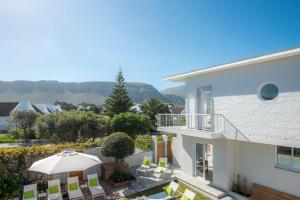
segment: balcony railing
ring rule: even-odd
[[[222,133],[224,122],[223,118],[221,114],[159,114],[156,116],[157,120],[157,126],[160,127],[167,127],[181,129],[188,129],[201,130],[212,131],[216,133]]]

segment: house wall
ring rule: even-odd
[[[233,182],[238,173],[241,177],[241,182],[245,176],[247,180],[247,187],[249,194],[253,183],[258,183],[293,195],[300,196],[299,183],[300,177],[300,173],[277,168],[275,167],[276,161],[276,146],[249,142],[245,142],[222,139],[210,140],[187,136],[179,135],[173,142],[173,163],[182,169],[185,174],[192,176],[194,176],[194,168],[195,146],[196,142],[204,143],[213,145],[213,185],[225,190],[230,190]]]
[[[298,196],[300,196],[300,189],[299,185],[300,177],[300,173],[290,171],[281,169],[275,167],[276,161],[276,145],[266,145],[254,143],[246,142],[238,142],[238,153],[239,151],[238,160],[237,171],[241,176],[241,178],[246,177],[249,191],[251,190],[252,183],[257,183],[288,193]]]
[[[232,146],[233,141],[222,139],[213,140],[201,139],[201,138],[182,135],[178,135],[174,140],[172,145],[173,149],[173,164],[181,168],[185,174],[190,176],[194,176],[195,166],[194,160],[195,156],[195,146],[196,142],[207,144],[213,144],[213,184],[218,187],[225,190],[230,190],[231,186],[233,174],[233,163],[237,163],[235,161],[234,152]]]
[[[0,117],[0,130],[7,130],[7,121],[8,117]]]
[[[225,117],[244,134],[249,141],[270,144],[275,144],[296,147],[300,147],[300,136],[299,132],[300,128],[300,80],[299,76],[300,72],[300,56],[263,63],[252,66],[234,69],[221,72],[204,75],[200,77],[187,80],[186,84],[187,102],[194,102],[195,95],[194,94],[197,88],[210,85],[212,86],[214,109],[214,113],[222,114]],[[262,84],[270,82],[275,83],[279,89],[279,96],[274,100],[266,102],[261,100],[257,93]],[[193,109],[195,106],[188,105],[187,110]]]

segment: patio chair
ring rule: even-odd
[[[38,199],[37,188],[37,184],[32,184],[28,185],[24,185],[23,194],[23,200],[36,200]]]
[[[151,160],[152,162],[152,157],[150,156],[144,156],[143,162],[140,167],[139,167],[136,169],[136,174],[138,174],[137,172],[139,172],[139,171],[144,173],[145,177],[146,176],[148,171],[150,171],[151,166],[152,168],[152,164]]]
[[[147,199],[150,200],[166,200],[174,198],[179,187],[179,185],[173,181],[172,181],[167,188],[166,191],[161,192],[153,195],[148,196]]]
[[[156,173],[160,173],[166,171],[168,167],[168,165],[167,158],[163,158],[165,157],[161,158],[160,157],[159,162],[157,168],[155,170]]]
[[[187,189],[186,188],[181,198],[181,200],[194,200],[194,199],[196,195],[195,193]]]
[[[79,185],[78,177],[77,176],[75,177],[68,177],[68,181],[67,179],[68,184],[68,186],[67,184],[69,198],[70,200],[75,199],[84,199],[84,197]]]
[[[50,200],[61,200],[63,199],[62,196],[60,184],[60,180],[59,179],[55,179],[55,180],[48,181],[48,182],[47,199]]]
[[[101,185],[99,184],[98,177],[97,173],[95,174],[93,174],[87,175],[88,181],[88,187],[92,195],[92,199],[94,199],[96,197],[104,196],[105,194],[105,192]]]

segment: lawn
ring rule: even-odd
[[[15,139],[12,135],[8,134],[0,134],[0,143],[8,143],[19,142],[23,141],[20,139]]]
[[[191,191],[196,193],[195,199],[193,200],[212,200],[208,197],[207,197],[201,193],[197,191],[196,191],[190,187],[181,182],[177,181],[174,182],[177,182],[179,184],[179,188],[177,192],[176,196],[179,196],[178,197],[174,199],[179,200],[181,199],[181,194],[185,191],[183,190],[188,189]],[[124,197],[123,200],[128,200],[133,198],[140,197],[144,195],[147,196],[161,192],[165,190],[169,184],[164,184],[142,192],[131,195],[127,197]]]

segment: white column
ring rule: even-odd
[[[168,136],[166,135],[162,135],[162,137],[164,145],[164,157],[167,157],[167,153],[168,143]]]
[[[153,150],[152,161],[155,163],[157,163],[157,136],[152,136],[152,152]]]

